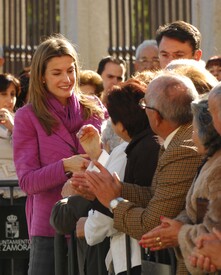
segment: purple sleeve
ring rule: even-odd
[[[62,184],[67,180],[64,170],[63,165],[61,158],[51,164],[49,160],[49,164],[42,167],[40,160],[39,151],[39,133],[37,133],[37,127],[41,128],[38,121],[29,108],[25,107],[25,108],[20,109],[16,112],[14,129],[13,134],[14,159],[20,187],[24,191],[28,194],[34,194],[46,191]],[[48,158],[50,161],[50,151],[44,153],[48,154]],[[43,136],[43,129],[42,134]]]

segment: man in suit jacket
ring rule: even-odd
[[[135,238],[140,239],[143,234],[160,224],[160,217],[163,216],[174,218],[184,209],[186,196],[188,190],[191,184],[201,160],[198,154],[191,138],[192,134],[192,116],[190,104],[192,100],[197,99],[198,95],[193,83],[186,77],[176,75],[170,72],[163,72],[150,83],[144,98],[140,104],[142,108],[145,108],[152,130],[163,139],[163,147],[160,153],[158,163],[152,183],[152,187],[145,187],[126,183],[122,184],[119,182],[116,175],[112,176],[97,162],[94,164],[100,169],[100,173],[94,171],[86,173],[89,189],[93,192],[99,201],[113,212],[114,220],[114,227],[118,230],[126,233]],[[163,245],[160,241],[158,245]]]

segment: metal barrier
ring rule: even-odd
[[[70,235],[70,239],[68,244],[67,239],[65,236],[58,233],[55,234],[55,275],[68,275],[79,274],[78,264],[77,247],[77,241],[76,236],[74,230]]]
[[[29,257],[30,243],[28,235],[25,212],[25,197],[17,199],[13,199],[13,193],[14,187],[18,187],[18,180],[0,180],[0,187],[8,187],[10,190],[10,199],[1,199],[0,206],[0,229],[0,259],[9,259],[11,264],[10,267],[11,275],[15,275],[15,268],[14,264],[16,259],[28,259]]]
[[[160,25],[177,20],[183,20],[191,23],[192,20],[191,15],[191,4],[192,0],[178,0],[180,1],[172,0],[124,0],[120,1],[116,0],[108,0],[109,31],[109,46],[108,50],[109,54],[126,60],[128,67],[128,76],[130,76],[134,71],[135,51],[138,45],[146,39],[154,39],[156,31]]]
[[[0,10],[2,10],[2,32],[5,62],[4,67],[4,72],[9,72],[18,76],[21,71],[27,66],[30,66],[32,56],[37,46],[40,42],[42,37],[56,33],[60,32],[60,9],[59,0],[50,1],[48,0],[37,0],[39,1],[31,0],[2,0],[0,3]]]

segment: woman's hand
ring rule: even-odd
[[[6,109],[5,108],[1,108],[3,109],[0,109],[0,124],[4,125],[11,133],[13,131],[14,123],[14,117],[12,113]]]
[[[216,264],[218,264],[220,268],[221,267],[220,262],[220,260],[217,255],[219,255],[221,247],[221,241],[206,241],[201,249],[198,249],[196,246],[193,250],[192,253],[189,258],[189,260],[192,266],[200,268],[203,271],[207,273],[214,272],[217,270]]]
[[[175,220],[164,217],[161,217],[161,225],[155,228],[142,236],[141,240],[139,242],[140,245],[145,248],[149,247],[151,249],[150,250],[154,251],[164,249],[170,247],[174,247],[178,246],[178,235],[181,228],[183,224],[182,223]]]
[[[205,272],[215,272],[218,268],[220,271],[221,267],[221,257],[219,253],[220,253],[221,249],[221,232],[215,229],[213,229],[213,233],[205,234],[202,235],[197,238],[195,242],[196,246],[193,250],[191,256],[190,254],[189,260],[192,266],[197,267],[201,269]]]
[[[219,230],[213,229],[213,232],[200,235],[197,239],[196,237],[195,244],[197,248],[202,248],[205,241],[221,240],[221,232],[217,231]]]
[[[91,160],[97,160],[99,157],[102,151],[101,146],[101,139],[98,131],[94,126],[89,124],[82,127],[77,134],[77,136],[79,139],[81,145],[85,151],[89,156]]]
[[[63,164],[65,172],[76,172],[85,171],[87,168],[90,162],[88,159],[85,159],[89,156],[86,154],[78,154],[80,155],[75,155],[71,157],[64,159],[63,160]]]

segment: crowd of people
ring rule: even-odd
[[[221,159],[221,64],[221,56],[213,56],[206,62],[202,61],[201,38],[200,31],[194,26],[183,21],[176,21],[161,26],[157,29],[155,40],[145,40],[136,49],[133,75],[126,80],[126,61],[109,55],[100,60],[97,71],[80,69],[77,52],[71,42],[59,33],[48,37],[38,46],[33,56],[31,66],[17,78],[10,74],[0,74],[0,180],[18,179],[19,187],[14,190],[14,198],[19,203],[26,204],[26,217],[30,242],[29,264],[21,260],[16,263],[15,275],[55,274],[55,245],[57,233],[65,236],[66,244],[70,245],[70,233],[76,231],[78,275],[130,275],[150,274],[142,254],[154,259],[157,252],[158,262],[174,267],[177,275],[215,273],[221,270],[221,258],[219,254],[221,247]],[[7,205],[10,197],[8,188],[0,188],[0,205]],[[0,275],[10,274],[9,262],[3,260],[0,265]],[[171,263],[171,254],[175,262]]]

